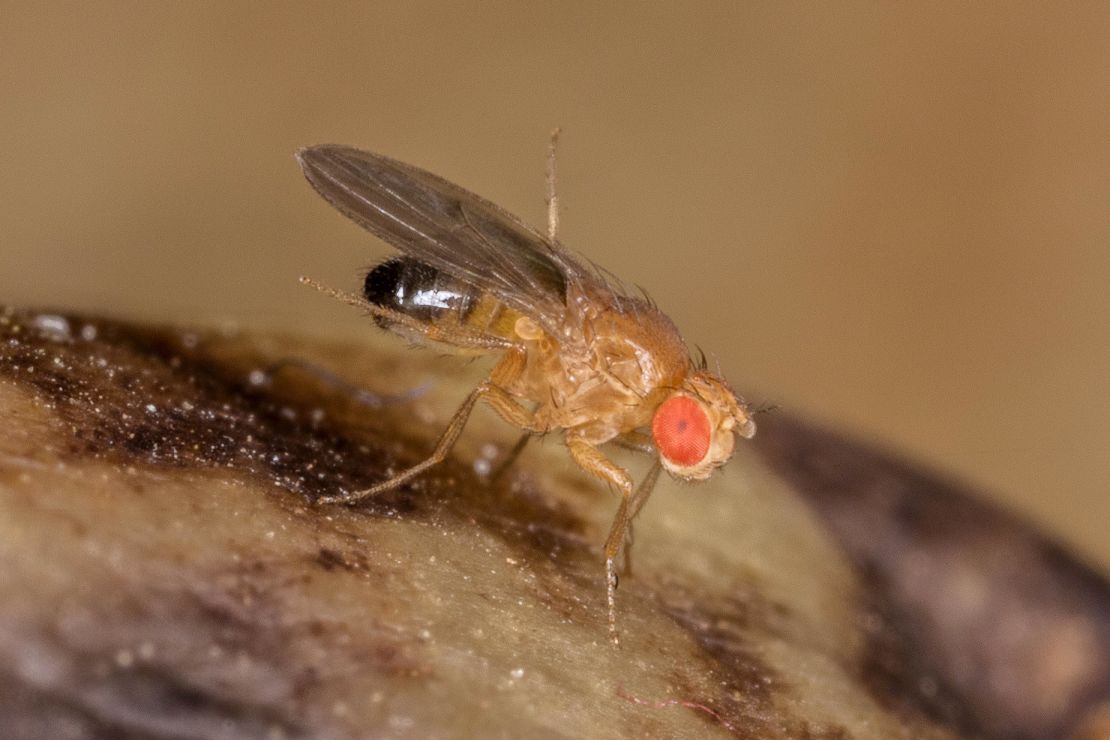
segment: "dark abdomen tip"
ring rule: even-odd
[[[432,321],[446,313],[457,313],[459,320],[464,320],[472,308],[476,298],[474,290],[460,281],[433,267],[408,257],[391,259],[376,266],[366,276],[363,288],[363,296],[372,304],[405,314],[421,321]]]

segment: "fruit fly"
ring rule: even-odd
[[[604,547],[610,637],[617,643],[615,608],[616,560],[627,538],[632,521],[649,496],[662,469],[681,481],[703,481],[732,456],[736,436],[750,438],[756,430],[749,409],[723,378],[692,356],[674,324],[650,299],[630,294],[615,278],[575,256],[557,240],[558,211],[554,175],[556,131],[548,158],[548,232],[542,234],[502,208],[448,181],[409,164],[346,146],[322,145],[301,149],[297,157],[310,184],[342,214],[402,252],[367,273],[361,298],[321,288],[370,312],[378,325],[415,343],[457,351],[500,355],[490,374],[462,401],[428,459],[368,489],[325,497],[321,502],[350,504],[399,486],[445,459],[478,401],[485,401],[506,422],[524,431],[526,436],[561,431],[570,455],[581,468],[615,488],[621,499]],[[650,455],[655,461],[640,486],[600,449],[611,442]]]

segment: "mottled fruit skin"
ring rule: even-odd
[[[600,736],[699,737],[719,726],[737,738],[993,738],[1015,740],[1106,737],[1110,694],[1110,582],[991,501],[991,497],[781,412],[768,416],[744,455],[745,473],[719,482],[729,499],[686,506],[687,496],[666,496],[642,537],[653,553],[636,561],[636,598],[622,604],[622,618],[641,626],[621,654],[600,655],[585,619],[591,614],[594,511],[581,504],[589,482],[543,472],[562,452],[551,444],[530,459],[529,484],[483,478],[460,464],[429,471],[420,486],[367,500],[357,511],[310,512],[304,504],[340,490],[357,490],[421,453],[423,427],[405,407],[384,411],[294,371],[259,386],[242,381],[292,355],[317,368],[334,364],[338,345],[315,338],[122,322],[98,316],[0,310],[0,737],[379,737],[404,727],[413,737],[452,736],[463,724],[473,736]],[[437,357],[407,351],[399,346],[339,345],[372,388],[411,388],[412,376],[435,374]],[[459,373],[447,371],[435,381],[441,392],[470,391]],[[367,686],[388,699],[367,702]]]

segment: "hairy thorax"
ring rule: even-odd
[[[625,299],[620,309],[605,310],[592,315],[571,315],[568,320],[580,323],[572,334],[585,340],[561,344],[544,331],[533,331],[535,325],[525,320],[517,331],[525,341],[526,363],[524,372],[508,391],[537,404],[537,422],[546,429],[573,429],[592,443],[602,443],[621,433],[648,425],[658,402],[682,382],[690,367],[688,351],[669,319],[646,301]]]

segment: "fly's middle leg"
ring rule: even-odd
[[[489,476],[490,482],[499,480],[515,462],[522,452],[533,435],[533,432],[525,432],[508,452]]]

